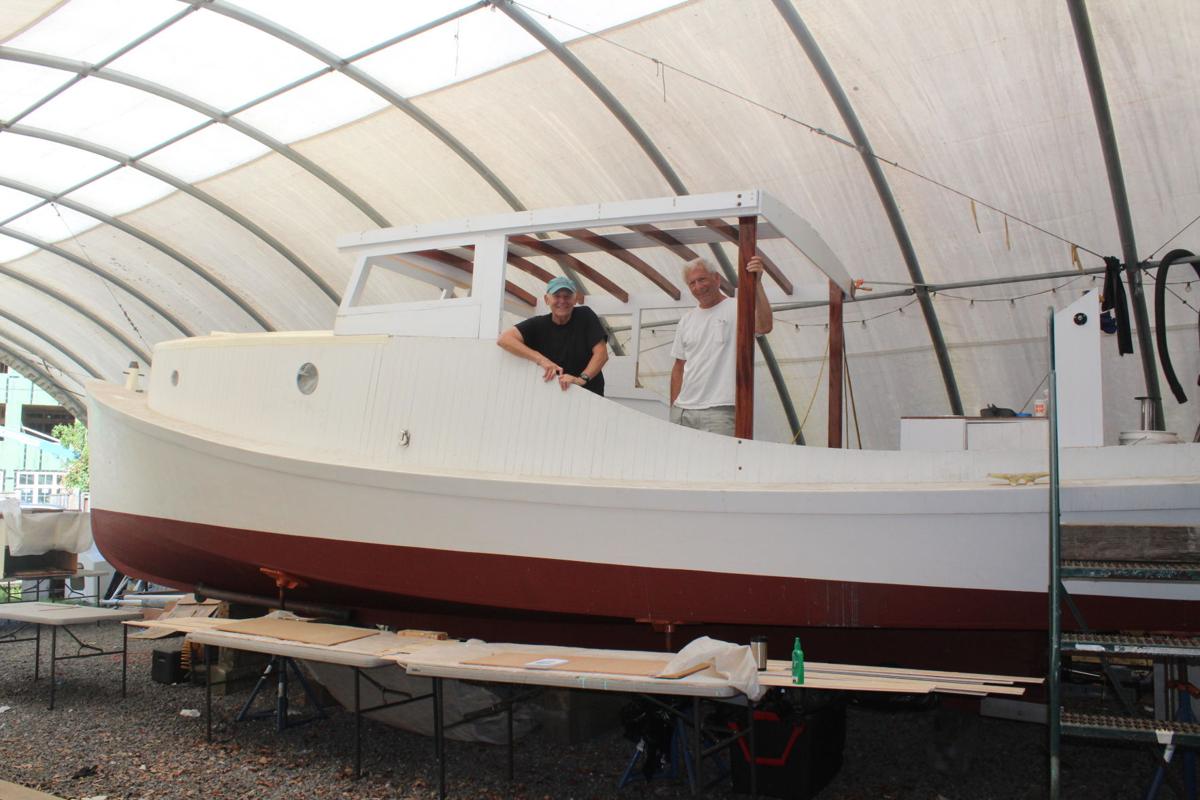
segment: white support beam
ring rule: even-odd
[[[579,206],[535,210],[440,222],[370,230],[338,237],[337,246],[342,251],[359,252],[372,246],[456,236],[461,239],[463,234],[501,232],[510,235],[528,234],[585,227],[608,226],[742,216],[759,213],[759,190],[740,191],[590,204]]]
[[[479,339],[493,340],[498,337],[506,293],[505,281],[507,250],[507,237],[502,234],[491,234],[480,238],[475,249],[472,288],[472,296],[480,302],[481,309],[478,334]]]
[[[820,271],[839,287],[849,297],[853,296],[852,280],[843,264],[810,224],[786,206],[763,191],[760,195],[760,214],[772,224]]]

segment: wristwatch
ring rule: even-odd
[[[588,381],[589,383],[590,378],[586,372],[581,372],[579,376],[585,385]]]

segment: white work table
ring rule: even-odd
[[[753,704],[746,702],[747,724],[741,731],[707,748],[701,746],[701,699],[739,701],[745,696],[726,679],[699,673],[677,678],[659,678],[649,674],[620,674],[621,668],[636,672],[641,661],[651,673],[660,671],[673,654],[636,651],[625,651],[470,641],[438,643],[411,653],[392,657],[411,675],[433,679],[435,743],[439,765],[439,798],[445,798],[445,756],[442,680],[453,679],[533,686],[620,692],[643,695],[691,730],[690,755],[693,765],[699,765],[704,755],[716,753],[745,736],[751,760],[755,757]],[[513,776],[511,721],[513,698],[501,703],[495,713],[506,712],[509,718],[509,779]],[[692,698],[690,713],[685,713],[655,697],[662,695]],[[496,657],[507,658],[513,662],[510,666],[467,663]],[[693,794],[704,793],[698,768],[695,776],[688,774]],[[566,662],[549,668],[532,668],[521,663],[537,663],[546,659]],[[572,661],[589,664],[589,670],[569,669]],[[752,769],[751,794],[757,797],[756,776]],[[599,672],[605,662],[612,662],[614,672]]]
[[[439,776],[439,796],[444,798],[446,761],[443,680],[452,679],[487,683],[641,694],[691,730],[687,748],[693,764],[744,737],[751,761],[755,758],[753,703],[748,702],[741,690],[709,669],[680,677],[659,677],[673,655],[669,653],[444,640],[324,625],[312,626],[335,635],[340,631],[354,631],[361,638],[324,644],[306,634],[305,623],[288,622],[278,635],[222,630],[218,627],[258,622],[200,618],[177,618],[135,624],[184,632],[196,643],[269,654],[275,658],[261,682],[274,670],[280,685],[281,710],[276,712],[282,726],[286,720],[286,660],[297,658],[349,667],[355,670],[356,775],[361,763],[358,733],[362,713],[431,698]],[[791,684],[790,662],[771,661],[768,670],[758,673],[760,684],[798,689],[868,692],[948,692],[973,695],[1023,693],[1024,688],[1013,684],[1035,682],[1024,678],[834,664],[811,663],[803,686]],[[360,679],[372,680],[364,671],[386,666],[400,666],[411,676],[429,678],[432,691],[367,709],[359,707]],[[737,733],[710,746],[701,746],[701,700],[725,701],[745,706],[747,722]],[[513,772],[512,707],[529,693],[511,694],[490,707],[475,712],[470,718],[506,713],[509,721],[508,759],[510,780]],[[690,697],[690,711],[656,698],[663,696]],[[689,774],[693,792],[703,792],[702,780]],[[211,739],[211,693],[206,707]],[[755,772],[751,770],[751,792],[756,788]]]
[[[68,581],[78,578],[96,578],[95,589],[93,596],[95,606],[99,607],[101,590],[99,578],[109,574],[106,570],[78,568],[74,573],[60,570],[17,572],[3,579],[3,583],[29,582],[34,584],[33,593],[33,602],[40,601],[43,591],[49,596],[49,587],[43,590],[43,586],[46,582],[56,580]],[[4,595],[4,603],[31,602],[26,600],[11,600],[11,590],[0,583],[0,594]],[[82,593],[68,587],[69,599],[81,599],[85,597]]]
[[[35,625],[35,637],[17,638],[12,636],[0,638],[0,644],[35,641],[34,666],[34,680],[38,681],[40,665],[41,630],[44,625],[51,628],[50,700],[49,709],[54,709],[56,666],[58,661],[117,654],[121,654],[122,674],[122,697],[126,695],[127,657],[127,629],[122,627],[122,647],[120,651],[104,651],[95,646],[84,643],[70,630],[70,626],[107,621],[126,621],[141,618],[141,611],[99,608],[62,603],[21,602],[17,603],[0,603],[0,620],[8,620]],[[79,646],[79,651],[87,650],[91,652],[78,652],[74,655],[62,656],[57,655],[57,636],[59,628],[63,628]]]
[[[273,676],[277,683],[275,715],[277,727],[281,731],[289,725],[287,679],[289,668],[299,678],[305,691],[309,691],[306,681],[290,662],[293,658],[352,668],[354,675],[355,752],[355,776],[361,775],[361,722],[363,714],[433,698],[432,692],[363,708],[360,703],[362,679],[367,681],[385,694],[396,693],[366,675],[367,670],[396,666],[396,656],[441,642],[424,637],[404,636],[389,632],[372,632],[360,638],[333,644],[317,644],[252,633],[218,629],[234,621],[219,618],[182,617],[128,623],[150,629],[164,629],[185,634],[190,641],[204,645],[206,672],[206,739],[212,742],[212,683],[209,679],[212,664],[209,646],[259,653],[272,656],[272,660],[237,717],[238,722],[250,718],[250,705],[266,681]]]

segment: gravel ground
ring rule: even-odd
[[[69,799],[164,800],[239,798],[436,798],[437,779],[432,740],[365,721],[364,778],[353,781],[353,715],[335,712],[326,720],[276,734],[273,721],[231,722],[247,693],[214,699],[216,743],[205,744],[203,717],[180,716],[182,709],[204,709],[204,688],[185,684],[167,687],[150,679],[151,651],[164,644],[130,639],[128,698],[119,698],[119,655],[61,663],[55,711],[47,711],[47,677],[32,683],[32,642],[0,646],[0,778]],[[840,774],[818,795],[821,800],[928,798],[1030,798],[1046,796],[1045,732],[1042,726],[983,718],[947,708],[899,713],[852,705],[848,710],[845,761]],[[448,741],[449,795],[460,798],[669,798],[689,796],[685,785],[661,779],[617,789],[617,781],[632,752],[632,744],[617,730],[582,744],[566,746],[537,731],[517,745],[515,783],[505,780],[505,748]],[[1064,797],[1119,798],[1144,796],[1154,769],[1145,751],[1067,741],[1063,756]],[[118,627],[81,626],[82,637],[109,649],[120,648]],[[709,796],[735,797],[727,780]]]

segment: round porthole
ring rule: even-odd
[[[173,370],[170,376],[170,381],[172,386],[178,386],[179,380],[179,370]]]
[[[307,362],[298,369],[296,380],[297,386],[300,392],[307,395],[313,393],[317,387],[319,379],[318,371],[314,364]]]

